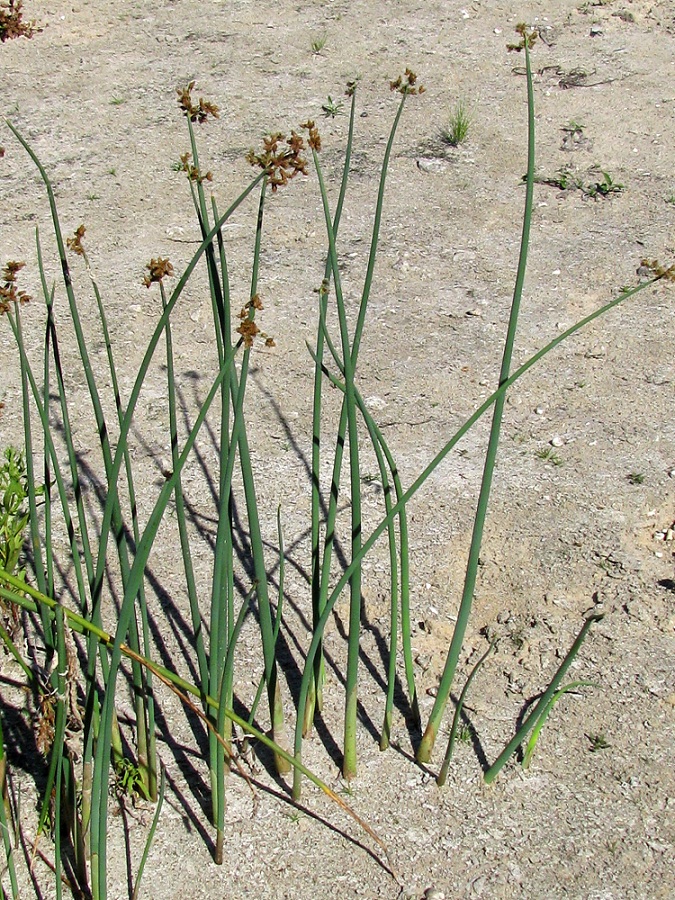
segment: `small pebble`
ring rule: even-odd
[[[445,900],[445,893],[437,889],[433,888],[429,888],[425,891],[424,896],[425,900]]]
[[[552,446],[558,448],[563,446],[565,442],[563,438],[559,435],[555,435],[551,440],[550,443]]]
[[[539,415],[543,415],[545,411],[543,406],[539,406],[535,408],[535,414]]]

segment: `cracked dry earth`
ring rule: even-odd
[[[355,309],[365,268],[381,158],[396,104],[387,83],[410,65],[428,90],[408,103],[393,151],[369,321],[359,361],[359,385],[384,430],[407,486],[496,383],[517,261],[526,165],[526,89],[521,57],[505,52],[517,21],[535,24],[542,34],[533,51],[539,177],[515,363],[637,280],[642,257],[675,261],[675,14],[671,2],[492,2],[335,0],[90,2],[49,0],[24,8],[43,30],[0,45],[2,111],[28,138],[52,177],[65,231],[86,223],[88,252],[104,297],[127,394],[158,313],[156,296],[140,284],[149,258],[168,255],[179,272],[198,241],[187,185],[171,168],[188,146],[174,91],[191,80],[222,112],[198,137],[221,207],[249,181],[245,152],[266,133],[318,118],[334,203],[346,132],[346,118],[321,119],[321,106],[360,73],[353,172],[341,230],[340,265],[351,311]],[[467,723],[443,790],[434,784],[450,722],[446,720],[429,770],[416,766],[404,705],[396,712],[391,750],[378,752],[388,604],[384,549],[378,547],[366,566],[358,775],[343,797],[385,840],[399,876],[395,881],[375,844],[319,792],[308,787],[298,810],[262,755],[245,760],[257,796],[234,774],[228,791],[226,863],[213,864],[203,735],[163,693],[160,750],[170,785],[141,891],[146,898],[569,898],[611,900],[675,897],[675,579],[672,536],[675,517],[675,293],[664,281],[601,318],[552,353],[510,391],[474,606],[457,681],[460,685],[486,646],[485,630],[501,639],[467,700]],[[276,507],[281,502],[287,553],[287,682],[283,686],[289,717],[301,653],[306,649],[311,367],[304,340],[314,340],[313,291],[321,283],[325,245],[316,177],[311,173],[269,199],[260,279],[261,323],[277,347],[257,350],[250,392],[252,445],[266,540],[276,547]],[[484,420],[461,442],[410,505],[413,639],[423,716],[429,712],[457,610],[489,423]],[[22,286],[39,296],[34,230],[40,226],[49,276],[57,275],[44,193],[30,162],[4,128],[0,183],[1,259],[26,259]],[[482,770],[510,738],[527,702],[544,689],[591,608],[605,611],[573,666],[573,678],[594,682],[556,704],[528,771],[514,760],[488,788]],[[190,654],[179,626],[187,611],[170,514],[150,563],[158,658],[185,673]],[[186,416],[194,416],[214,364],[208,292],[198,281],[176,313],[176,367]],[[338,789],[346,605],[341,604],[328,635],[329,681],[322,727],[304,747],[305,763]],[[141,398],[134,440],[141,509],[149,510],[168,458],[164,375],[159,361]],[[196,564],[201,585],[209,580],[208,537],[214,535],[211,471],[215,471],[215,446],[207,433],[183,485],[203,534]],[[110,898],[128,897],[124,829],[136,869],[153,810],[139,808],[111,818]],[[0,446],[15,442],[21,407],[18,367],[8,328],[1,328]],[[226,233],[234,293],[245,297],[255,214],[252,205],[234,218]],[[28,834],[33,834],[36,787],[25,755],[10,743],[10,763]],[[455,150],[438,137],[460,97],[472,114],[468,139]],[[74,268],[97,365],[104,374],[105,358],[84,270]],[[259,656],[252,630],[243,636],[241,702],[256,690]],[[63,346],[73,410],[87,407],[73,347]],[[42,317],[36,301],[24,310],[29,350],[39,353]],[[364,479],[366,528],[375,523],[382,503],[377,482]],[[95,468],[95,434],[83,419],[79,450]],[[592,198],[586,186],[603,182],[603,171],[625,190]],[[35,865],[44,898],[53,896],[46,867]],[[3,681],[3,705],[13,700]]]

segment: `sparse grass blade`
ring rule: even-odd
[[[6,868],[9,874],[12,900],[19,900],[20,895],[16,873],[12,840],[13,831],[12,824],[12,814],[7,785],[7,763],[2,722],[3,717],[0,711],[0,828],[5,854]]]
[[[532,710],[525,719],[513,738],[505,747],[502,752],[484,775],[484,781],[488,784],[494,780],[508,760],[516,751],[531,729],[537,724],[549,705],[566,673],[579,651],[592,625],[603,618],[605,614],[595,613],[587,617],[581,630],[548,687]]]
[[[467,694],[472,682],[493,650],[495,645],[494,640],[489,646],[485,653],[479,659],[469,675],[465,683],[456,705],[452,723],[446,752],[442,766],[436,780],[439,787],[445,785],[448,770],[452,757],[456,740],[459,724]]]
[[[577,680],[566,685],[555,692],[551,697],[546,706],[542,711],[537,722],[533,729],[522,759],[522,769],[528,769],[541,732],[546,721],[556,702],[566,693],[577,689],[583,686],[596,686],[593,682],[581,680]]]

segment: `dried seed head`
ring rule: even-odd
[[[246,349],[250,349],[252,346],[254,338],[260,333],[260,329],[253,319],[246,317],[236,330],[242,337]]]
[[[347,82],[345,92],[345,96],[352,97],[355,93],[361,76],[357,76],[357,77]]]
[[[201,184],[205,181],[213,182],[213,174],[208,170],[203,176],[199,168],[191,163],[191,153],[187,152],[180,155],[180,163],[175,168],[176,171],[185,171],[190,181]]]
[[[78,227],[78,228],[72,238],[68,238],[66,242],[69,249],[78,255],[84,256],[85,252],[81,242],[86,230],[83,224]]]
[[[156,259],[151,259],[150,263],[146,265],[148,272],[143,278],[143,282],[148,289],[154,282],[161,282],[164,277],[171,277],[173,274],[173,267],[168,258],[164,259],[160,257]]]
[[[18,304],[24,304],[30,301],[31,297],[23,290],[17,290],[16,281],[17,273],[25,266],[25,262],[8,261],[2,273],[2,281],[4,282],[0,287],[0,315],[9,312],[11,303]]]
[[[261,168],[268,173],[268,180],[273,192],[299,174],[307,175],[307,160],[302,156],[305,146],[302,136],[293,131],[288,139],[280,132],[271,133],[263,139],[263,150],[257,154],[253,149],[248,151],[246,158],[250,165]]]
[[[663,278],[669,281],[675,282],[675,263],[668,267],[664,266],[656,259],[642,259],[640,265],[650,270],[656,278]]]
[[[512,51],[519,52],[527,46],[528,50],[532,48],[539,33],[535,30],[529,31],[528,26],[524,23],[518,23],[515,30],[521,37],[520,43],[514,44],[507,44],[507,49],[510,53]]]
[[[276,346],[273,338],[260,330],[257,324],[254,320],[255,313],[263,309],[263,305],[259,295],[255,294],[241,309],[238,315],[240,323],[235,332],[241,335],[246,349],[251,349],[255,338],[259,337],[265,341],[265,347],[271,347]]]
[[[192,91],[196,82],[191,81],[187,86],[181,89],[177,89],[178,101],[179,106],[184,113],[192,122],[196,122],[201,125],[205,123],[209,115],[219,119],[219,109],[216,105],[204,100],[201,96],[197,105],[194,104],[192,98]]]
[[[308,131],[308,137],[307,141],[310,148],[317,152],[321,152],[321,139],[317,128],[313,120],[309,120],[300,126],[303,129]]]
[[[423,85],[417,85],[417,75],[411,69],[406,68],[404,75],[399,77],[395,80],[390,82],[390,89],[405,95],[414,95],[424,93],[426,89]]]

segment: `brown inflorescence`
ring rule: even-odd
[[[423,85],[417,85],[417,75],[411,69],[406,68],[404,75],[399,77],[395,80],[390,82],[390,90],[399,92],[403,95],[415,95],[424,93],[426,89]]]
[[[246,349],[251,349],[254,339],[259,336],[265,341],[265,346],[270,348],[276,346],[273,338],[261,331],[252,316],[252,311],[261,311],[264,307],[258,294],[255,294],[239,312],[240,325],[236,330],[241,336]]]
[[[84,256],[85,252],[81,242],[86,232],[85,226],[82,223],[75,232],[73,238],[68,238],[66,242],[69,249],[77,255]]]
[[[292,130],[290,138],[279,132],[272,133],[263,139],[263,152],[256,153],[252,148],[248,153],[246,158],[250,165],[267,171],[269,183],[274,193],[281,186],[286,184],[298,174],[307,175],[307,162],[302,154],[305,149],[303,137]]]
[[[210,114],[215,118],[219,118],[219,108],[214,104],[204,100],[201,96],[197,105],[194,104],[192,98],[192,91],[196,82],[191,81],[187,86],[181,89],[177,89],[178,99],[178,104],[190,121],[200,124],[204,124]]]
[[[651,271],[656,278],[663,278],[669,281],[675,282],[675,264],[673,264],[668,267],[664,266],[656,259],[641,259],[641,265]]]
[[[2,275],[3,284],[0,285],[0,315],[8,312],[11,308],[10,304],[15,303],[24,304],[30,301],[31,297],[23,290],[17,290],[16,281],[16,274],[25,266],[25,262],[8,261],[5,266]]]
[[[299,126],[303,129],[308,131],[308,137],[307,142],[310,148],[318,153],[321,151],[321,140],[320,135],[314,121],[313,120],[309,120]]]
[[[171,277],[173,274],[173,267],[168,258],[164,259],[159,257],[156,259],[151,259],[150,263],[146,265],[148,272],[143,278],[143,282],[148,289],[152,283],[161,282],[164,277]]]
[[[7,8],[0,8],[0,42],[20,37],[32,38],[33,34],[42,30],[38,28],[35,21],[27,22],[23,22],[22,0],[8,0],[8,4]]]
[[[204,175],[201,174],[201,170],[190,162],[191,157],[191,153],[187,152],[180,155],[180,171],[183,171],[187,173],[189,180],[201,184],[205,180],[210,182],[214,179],[211,171],[207,171]]]
[[[536,41],[537,35],[536,30],[528,31],[528,26],[524,23],[520,23],[516,25],[515,32],[522,36],[520,42],[516,44],[507,44],[507,49],[510,53],[512,51],[519,52],[525,48],[531,49]]]

